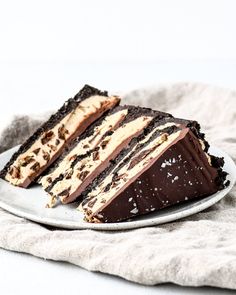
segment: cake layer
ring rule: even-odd
[[[46,169],[60,156],[66,146],[77,136],[86,130],[88,126],[100,117],[108,110],[114,107],[119,103],[120,99],[115,96],[108,96],[106,92],[102,92],[92,87],[85,85],[83,89],[73,98],[69,99],[58,112],[51,116],[51,118],[38,129],[19,149],[12,157],[1,173],[1,177],[8,181],[15,186],[27,187]]]
[[[212,157],[206,153],[205,149],[207,145],[203,136],[194,128],[198,125],[186,121],[176,120],[176,126],[170,126],[157,132],[153,135],[149,136],[145,143],[137,144],[124,155],[119,157],[109,171],[104,171],[101,175],[95,182],[87,197],[80,206],[80,210],[84,212],[86,220],[90,222],[118,222],[139,215],[158,210],[167,206],[198,197],[207,196],[223,188],[226,175],[221,168],[223,164],[222,159]],[[186,125],[192,125],[192,131],[190,127]],[[194,132],[199,135],[199,137],[194,134]]]
[[[60,198],[61,202],[65,204],[73,201],[79,197],[87,187],[105,168],[109,166],[111,160],[115,158],[129,143],[133,138],[138,136],[148,124],[152,121],[155,116],[163,117],[164,116],[169,117],[169,114],[158,112],[143,108],[126,106],[127,107],[111,115],[107,115],[106,117],[96,129],[94,134],[80,141],[77,146],[73,149],[69,153],[60,164],[57,169],[48,176],[55,180],[45,189],[52,197],[50,205],[54,205],[57,199]],[[91,138],[101,139],[94,142],[92,148],[85,153],[84,145],[87,145]],[[100,127],[104,131],[97,137],[97,131]],[[112,129],[107,132],[110,125]]]

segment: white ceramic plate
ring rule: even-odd
[[[35,185],[28,189],[15,187],[0,178],[0,207],[18,216],[23,217],[36,222],[62,228],[73,229],[85,229],[108,230],[122,230],[162,224],[183,218],[199,212],[211,206],[220,200],[230,191],[234,184],[236,179],[236,167],[232,159],[223,151],[215,147],[211,147],[210,152],[215,155],[224,157],[225,161],[224,170],[230,174],[226,178],[230,180],[230,186],[229,186],[223,190],[205,198],[190,201],[163,209],[158,212],[154,212],[140,217],[135,218],[130,221],[117,223],[97,224],[91,224],[83,221],[83,214],[76,210],[77,204],[70,204],[65,206],[60,205],[52,209],[45,208],[48,199],[46,194],[42,189],[40,185]],[[5,164],[13,153],[18,147],[14,147],[0,155],[0,169],[2,169]]]

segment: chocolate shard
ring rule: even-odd
[[[52,130],[48,130],[50,131],[45,132],[42,137],[41,139],[41,143],[44,145],[50,141],[55,135],[53,131]]]
[[[58,196],[67,196],[69,194],[71,187],[69,187],[59,193]]]
[[[38,148],[34,150],[33,149],[33,153],[36,155],[38,155],[38,154],[41,149],[42,148]]]
[[[23,167],[25,167],[29,164],[33,162],[34,162],[34,157],[32,156],[27,156],[22,160],[20,161],[20,165]]]
[[[49,152],[47,152],[43,151],[43,156],[42,156],[44,160],[48,162],[50,160],[50,156]]]
[[[62,124],[58,129],[58,138],[62,140],[66,140],[66,135],[69,134],[69,131],[66,129],[64,124]]]
[[[47,180],[50,184],[52,181],[51,177],[48,177]]]
[[[30,168],[32,170],[35,172],[36,172],[40,170],[40,163],[39,162],[35,162]]]
[[[94,151],[93,154],[93,159],[94,161],[99,160],[99,152],[98,151]]]
[[[103,142],[102,140],[101,147],[103,149],[105,149],[109,141],[110,140],[104,140]]]
[[[86,178],[89,173],[89,171],[83,171],[79,173],[78,174],[78,178],[82,181]]]
[[[18,167],[12,166],[11,166],[9,170],[9,174],[14,178],[19,179],[20,177],[20,169]]]
[[[66,101],[63,106],[44,123],[21,146],[17,152],[13,154],[10,160],[0,173],[0,177],[8,181],[14,185],[26,188],[44,172],[67,148],[74,138],[80,135],[94,122],[101,117],[104,113],[118,105],[121,100],[116,96],[108,96],[107,91],[101,91],[88,85],[85,85],[78,94]],[[16,170],[20,170],[21,178],[13,177],[10,171],[16,171]],[[34,160],[37,163],[30,168],[32,169],[27,169],[28,164]],[[43,153],[39,152],[43,149]],[[34,158],[30,156],[34,154]],[[13,174],[15,177],[15,172]]]

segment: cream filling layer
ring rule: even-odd
[[[47,135],[45,133],[40,136],[26,152],[18,156],[18,157],[10,167],[14,166],[18,170],[19,177],[14,177],[8,172],[4,178],[14,185],[19,185],[25,181],[29,177],[35,174],[35,169],[31,169],[33,165],[36,164],[36,170],[40,169],[45,166],[62,147],[67,140],[75,134],[77,130],[84,121],[101,109],[108,109],[120,99],[116,97],[97,96],[92,96],[80,102],[76,109],[75,109],[67,115],[57,124],[53,127],[50,131],[51,138],[44,144],[42,144],[42,140],[44,140]],[[30,157],[30,162],[27,166],[22,166],[22,163],[24,163],[26,157]],[[59,133],[65,140],[59,139]],[[40,149],[37,153],[35,152]]]
[[[146,146],[144,150],[147,150],[155,148],[153,152],[150,153],[136,165],[132,169],[128,169],[130,162],[129,162],[124,166],[120,169],[118,175],[125,174],[125,178],[121,178],[115,187],[106,192],[102,192],[93,197],[98,199],[94,204],[92,208],[89,207],[89,202],[85,204],[82,208],[84,212],[88,219],[100,212],[103,206],[105,207],[115,196],[119,194],[126,188],[126,184],[129,180],[133,181],[142,173],[148,168],[151,161],[156,158],[175,140],[180,136],[181,130],[167,136],[165,141],[163,134],[158,137],[148,145]]]
[[[70,195],[77,190],[91,173],[96,169],[98,169],[100,165],[108,159],[110,155],[117,151],[117,148],[123,144],[128,138],[132,137],[136,134],[144,129],[153,118],[153,117],[142,116],[121,126],[121,127],[117,128],[111,136],[107,136],[98,146],[100,147],[99,151],[99,158],[95,160],[93,158],[93,154],[89,157],[84,159],[76,164],[73,169],[72,174],[70,179],[63,178],[63,180],[56,183],[50,192],[52,195],[57,196],[61,192],[69,187],[70,187]],[[80,174],[81,168],[83,165],[83,171],[87,171],[86,177],[82,180],[78,178],[78,174]],[[67,196],[65,198],[61,197],[61,201],[63,202],[66,200]],[[107,143],[104,149],[102,145],[106,141]]]
[[[69,169],[74,158],[79,155],[84,154],[88,151],[94,149],[99,143],[104,135],[107,131],[115,129],[124,119],[128,112],[128,109],[123,109],[112,114],[108,116],[102,121],[101,125],[95,127],[94,132],[92,135],[80,141],[76,146],[76,147],[71,150],[59,164],[57,168],[53,172],[48,174],[42,178],[40,182],[44,188],[47,188],[50,184],[53,181],[62,173],[68,169]],[[48,181],[50,178],[50,182]]]

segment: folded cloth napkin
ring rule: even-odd
[[[187,286],[200,286],[205,285],[236,289],[236,187],[229,194],[217,204],[202,212],[176,222],[163,225],[124,231],[111,232],[87,230],[66,230],[52,229],[15,216],[0,209],[0,247],[14,251],[23,252],[47,259],[66,261],[92,271],[98,271],[119,276],[128,280],[148,285],[170,282]],[[200,84],[186,83],[177,84],[134,91],[125,96],[125,103],[136,104],[155,108],[159,110],[171,112],[176,116],[198,120],[201,124],[210,143],[219,146],[228,153],[236,161],[236,92]],[[26,117],[17,117],[0,135],[0,150],[2,151],[22,142],[39,125],[40,120]]]

